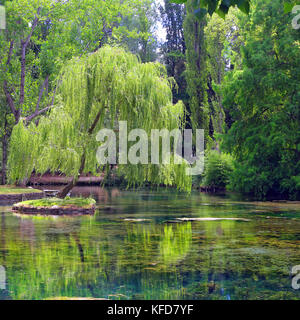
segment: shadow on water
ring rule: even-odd
[[[0,220],[0,265],[4,267],[6,272],[6,289],[0,289],[0,299],[41,299],[55,297],[86,297],[119,299],[300,299],[300,290],[294,290],[291,285],[292,277],[290,273],[292,267],[300,263],[299,248],[300,208],[252,203],[243,203],[222,197],[194,194],[190,196],[165,190],[155,192],[143,190],[137,191],[121,191],[117,189],[104,189],[97,187],[79,187],[74,190],[74,195],[92,196],[97,199],[99,209],[95,216],[59,217],[17,216],[11,213],[9,207],[1,207]],[[199,221],[183,221],[178,218],[203,218]]]

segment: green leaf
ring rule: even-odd
[[[219,10],[221,11],[226,15],[228,13],[230,5],[230,0],[228,3],[228,0],[223,0],[221,4],[220,5]]]

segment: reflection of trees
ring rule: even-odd
[[[14,299],[38,299],[42,297],[67,296],[86,296],[105,297],[117,287],[123,287],[133,293],[140,291],[144,297],[154,298],[159,290],[162,298],[171,298],[172,293],[166,290],[179,280],[174,272],[160,274],[161,266],[182,259],[187,252],[191,243],[191,227],[190,223],[157,228],[154,224],[129,224],[125,223],[117,226],[101,225],[93,218],[82,217],[81,219],[60,218],[59,220],[45,220],[26,218],[34,224],[36,241],[24,238],[23,234],[14,232],[15,228],[5,228],[1,234],[1,249],[5,240],[8,253],[6,261],[8,273],[8,285]],[[20,224],[20,218],[14,217],[6,217],[10,223]]]
[[[206,280],[213,279],[228,262],[222,250],[222,237],[232,231],[234,222],[206,222],[199,224],[198,228],[204,228],[205,235],[193,250],[192,235],[192,226],[191,222],[172,224],[135,223],[130,222],[110,224],[100,223],[95,217],[67,218],[61,218],[57,220],[35,219],[27,218],[35,225],[35,236],[38,241],[32,242],[10,229],[4,228],[1,239],[6,242],[8,252],[7,259],[9,289],[12,293],[14,298],[23,298],[38,299],[42,297],[67,296],[83,296],[106,297],[109,293],[113,294],[117,292],[130,296],[138,293],[137,298],[177,299],[182,298],[184,288],[182,275],[187,270],[192,277],[193,272],[201,271]],[[11,221],[21,223],[16,217],[5,217]],[[215,237],[219,233],[219,239]]]
[[[8,289],[14,299],[38,299],[59,296],[80,296],[106,298],[111,293],[116,298],[165,299],[181,299],[187,297],[192,298],[194,288],[200,298],[220,294],[221,288],[227,295],[228,281],[233,284],[243,280],[252,281],[254,276],[259,278],[270,273],[269,266],[274,269],[274,265],[280,269],[287,265],[286,256],[279,250],[274,256],[266,255],[258,255],[252,250],[263,238],[255,235],[255,224],[233,221],[215,221],[185,222],[173,224],[144,222],[124,222],[102,219],[96,216],[88,217],[60,218],[56,220],[44,218],[27,218],[35,232],[26,237],[20,231],[21,218],[2,214],[0,229],[0,264],[5,265],[7,270]],[[213,281],[218,285],[212,289],[206,285]],[[281,246],[288,246],[288,242],[281,242]],[[278,225],[276,231],[280,232]]]
[[[1,231],[0,235],[1,237],[0,258],[0,265],[5,265],[6,257],[6,253],[7,251],[6,246],[5,229],[5,217],[4,213],[1,213]]]
[[[159,245],[160,254],[166,266],[171,264],[176,263],[184,259],[190,248],[192,243],[192,231],[191,222],[183,223],[173,225],[164,225],[164,233]]]
[[[6,226],[5,221],[5,217],[4,213],[0,213],[0,268],[4,268],[4,269],[6,273],[6,260],[8,251],[7,251],[5,234],[5,230]],[[3,300],[10,299],[8,291],[1,288],[0,289],[0,300]]]

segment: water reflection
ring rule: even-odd
[[[95,216],[53,218],[53,217],[14,216],[8,209],[3,206],[1,215],[0,254],[0,264],[6,268],[7,286],[6,290],[0,290],[0,299],[42,299],[54,297],[87,297],[120,299],[300,299],[300,292],[291,288],[290,268],[300,263],[299,250],[300,210],[274,212],[272,208],[264,208],[259,215],[254,215],[253,211],[262,209],[248,204],[238,204],[223,198],[201,197],[197,194],[188,197],[184,195],[167,192],[160,193],[143,191],[137,192],[121,192],[117,190],[79,189],[75,191],[85,196],[92,194],[98,198],[100,208]],[[218,221],[193,221],[181,222],[175,219],[183,217],[235,217],[246,218],[251,221],[222,220]]]

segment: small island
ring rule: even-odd
[[[96,201],[91,198],[71,198],[67,197],[63,199],[57,198],[47,198],[36,200],[30,200],[17,203],[13,205],[12,210],[19,213],[26,214],[56,215],[79,215],[94,214]]]

